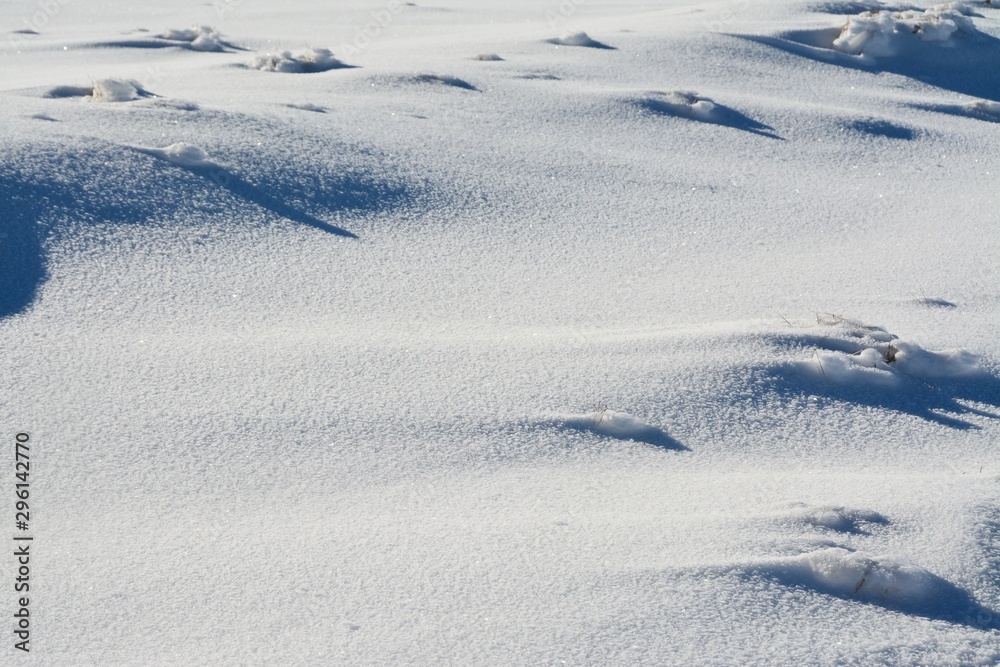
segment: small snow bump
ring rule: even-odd
[[[216,165],[208,159],[208,153],[200,147],[186,142],[181,141],[162,148],[137,148],[139,151],[166,161],[178,166],[189,168],[196,167],[210,167]]]
[[[988,100],[979,100],[969,103],[966,107],[971,113],[994,117],[1000,120],[1000,102]]]
[[[575,33],[566,33],[559,37],[553,38],[546,40],[548,43],[557,45],[594,48],[612,50],[615,48],[593,39],[585,32],[577,32]]]
[[[103,79],[96,82],[88,99],[95,102],[125,102],[138,99],[141,95],[142,88],[137,82],[115,79]]]
[[[162,39],[186,43],[188,48],[198,51],[215,52],[224,51],[226,45],[218,31],[213,27],[201,25],[197,25],[189,29],[170,29],[159,35]]]
[[[670,449],[686,450],[688,449],[660,428],[647,423],[625,412],[612,410],[602,407],[591,413],[568,415],[557,418],[556,423],[569,429],[592,432],[604,436],[620,440],[640,442]]]
[[[251,64],[251,68],[263,71],[285,73],[314,73],[337,69],[350,67],[335,57],[331,50],[327,48],[312,48],[299,55],[294,55],[289,51],[261,54],[255,57]]]
[[[673,90],[669,91],[651,91],[637,101],[640,106],[654,112],[678,116],[705,121],[712,121],[715,117],[716,103],[708,98],[700,96],[698,92],[683,90]]]
[[[925,569],[911,563],[907,559],[886,555],[870,556],[841,547],[831,547],[759,565],[753,569],[764,574],[770,574],[790,584],[808,587],[823,593],[893,607],[919,611],[932,607],[940,590],[942,580]]]

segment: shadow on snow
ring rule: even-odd
[[[774,132],[774,128],[751,118],[743,113],[729,107],[713,102],[714,107],[710,114],[703,116],[683,110],[682,106],[654,97],[647,97],[636,101],[637,107],[657,115],[676,117],[703,123],[728,127],[773,139],[785,140]]]
[[[997,419],[1000,415],[988,410],[994,408],[1000,410],[1000,378],[983,370],[973,374],[950,377],[921,378],[897,371],[891,374],[884,372],[877,378],[860,369],[856,371],[858,382],[844,382],[826,377],[814,358],[808,361],[786,363],[759,370],[763,386],[781,396],[808,395],[859,405],[885,409],[907,414],[956,429],[978,429],[976,425],[960,417],[976,416]],[[850,355],[858,351],[860,346],[848,340],[816,335],[782,336],[767,336],[768,342],[786,348],[811,348]],[[966,403],[977,403],[988,407],[985,411]]]
[[[1000,40],[987,34],[961,35],[959,43],[952,48],[921,42],[895,56],[880,58],[850,55],[833,49],[833,41],[840,35],[840,28],[794,31],[779,37],[734,34],[732,36],[766,45],[794,55],[821,62],[876,74],[887,73],[901,75],[934,87],[964,95],[996,101],[1000,99],[1000,69],[992,65],[1000,58]]]
[[[7,159],[0,163],[0,202],[4,203],[0,223],[0,318],[16,315],[30,307],[47,275],[47,247],[91,225],[199,224],[217,212],[237,217],[246,213],[232,212],[234,200],[263,209],[272,215],[340,237],[357,238],[356,234],[320,219],[306,208],[335,215],[373,213],[404,204],[413,198],[406,186],[378,179],[363,168],[311,173],[306,168],[262,167],[256,182],[232,168],[217,166],[181,167],[110,143],[86,148],[53,144],[31,144],[6,152]]]

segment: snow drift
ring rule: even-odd
[[[959,34],[974,35],[977,31],[970,17],[972,10],[962,3],[944,3],[923,11],[915,10],[895,11],[872,10],[849,18],[840,35],[832,44],[836,50],[852,55],[864,55],[876,58],[896,55],[915,40],[949,46]]]

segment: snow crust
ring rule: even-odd
[[[0,2],[0,86],[0,415],[8,445],[19,431],[31,434],[32,652],[14,661],[56,667],[86,665],[1000,665],[1000,366],[997,193],[1000,14],[996,8],[785,0],[724,4],[669,0],[539,4],[533,0],[420,2],[104,2]],[[859,56],[832,47],[847,19]],[[13,498],[15,476],[0,476],[0,497]]]

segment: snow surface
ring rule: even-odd
[[[1000,249],[997,188],[1000,148],[1000,13],[994,3],[756,2],[359,2],[10,2],[0,4],[0,361],[0,420],[9,443],[19,431],[31,432],[31,654],[4,647],[0,665],[171,665],[993,665],[1000,664]],[[0,558],[0,608],[12,620],[14,558]],[[15,477],[0,477],[0,496],[13,500]]]

